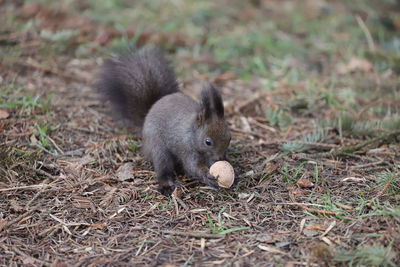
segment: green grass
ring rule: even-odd
[[[303,174],[307,174],[312,173],[314,174],[314,182],[318,182],[319,180],[319,172],[318,167],[316,163],[311,161],[302,161],[299,165],[294,167],[286,163],[283,166],[283,171],[281,172],[283,176],[283,180],[287,183],[295,184],[298,180],[302,178]],[[313,170],[315,171],[311,172],[311,166],[314,166]],[[308,176],[304,178],[306,178],[312,180]],[[306,166],[306,171],[305,169]]]
[[[393,171],[387,170],[379,174],[378,179],[378,185],[382,188],[383,188],[388,184],[386,191],[394,195],[399,194],[400,192],[400,172],[398,171]]]
[[[224,226],[224,222],[222,216],[223,212],[225,211],[226,207],[222,207],[219,211],[217,217],[217,223],[214,222],[211,217],[209,213],[208,212],[206,216],[207,220],[207,225],[210,229],[212,233],[221,235],[225,235],[233,232],[246,230],[250,228],[248,227],[235,227],[227,228]]]
[[[138,153],[140,151],[141,143],[140,141],[137,141],[133,139],[133,134],[131,133],[129,133],[128,138],[128,148],[132,151],[136,153]]]
[[[14,81],[6,87],[0,91],[0,108],[14,110],[21,116],[28,116],[33,115],[38,113],[36,112],[45,113],[50,113],[51,109],[51,100],[53,96],[53,93],[48,94],[45,98],[43,95],[38,95],[26,94],[24,88],[15,86]]]
[[[374,136],[382,132],[388,131],[392,131],[400,129],[400,113],[396,112],[391,113],[380,116],[381,118],[373,120],[361,120],[351,115],[347,112],[343,112],[338,114],[334,121],[330,124],[335,127],[341,130],[343,134],[349,135],[370,136]]]
[[[265,112],[265,116],[268,120],[270,125],[275,126],[277,126],[282,129],[285,129],[293,123],[293,117],[287,112],[281,109],[274,110],[272,109],[267,109]]]
[[[389,266],[397,266],[393,261],[395,257],[395,253],[391,249],[389,245],[389,247],[385,247],[381,245],[374,245],[372,246],[360,246],[355,249],[341,249],[337,250],[334,256],[333,261],[341,266],[380,266],[384,267]]]
[[[36,129],[38,130],[41,143],[42,146],[47,147],[51,144],[47,134],[48,134],[49,129],[49,125],[48,124],[44,125],[36,124]]]
[[[296,234],[298,219],[312,220],[322,224],[334,219],[340,223],[325,236],[338,246],[328,261],[333,266],[393,266],[394,248],[398,248],[398,241],[390,235],[390,225],[396,226],[400,221],[399,199],[400,185],[396,158],[397,138],[378,140],[361,149],[340,154],[330,154],[344,147],[351,147],[386,133],[400,129],[400,82],[395,80],[400,70],[400,37],[398,32],[389,32],[381,22],[382,14],[374,5],[382,5],[383,1],[342,1],[345,5],[343,10],[334,6],[341,1],[328,1],[321,11],[308,10],[303,1],[291,1],[285,8],[256,7],[249,1],[229,1],[225,4],[209,0],[172,2],[167,5],[161,1],[89,0],[82,3],[75,0],[67,1],[61,5],[49,0],[39,0],[45,7],[90,19],[94,24],[88,37],[81,29],[65,29],[51,30],[39,25],[39,16],[25,20],[20,18],[14,9],[7,9],[4,28],[0,32],[2,38],[12,31],[27,31],[27,36],[15,41],[1,40],[0,59],[3,55],[22,60],[31,57],[46,66],[56,63],[60,70],[73,74],[64,63],[74,59],[83,62],[82,68],[94,74],[98,66],[96,60],[128,46],[136,48],[144,38],[147,44],[158,45],[169,54],[176,68],[180,82],[190,90],[201,79],[212,80],[227,71],[235,73],[239,81],[231,80],[221,85],[229,112],[229,126],[240,127],[236,122],[240,117],[253,117],[258,121],[276,129],[273,133],[259,133],[257,128],[252,129],[269,143],[267,148],[255,137],[235,134],[229,153],[238,170],[239,184],[231,190],[212,190],[188,186],[183,199],[190,209],[207,207],[208,214],[190,217],[192,230],[222,235],[238,236],[242,233],[250,235],[236,240],[237,257],[241,257],[242,250],[253,251],[253,236],[260,234],[258,228],[248,227],[240,218],[248,215],[239,203],[254,194],[255,198],[247,203],[256,223],[270,232],[295,230],[288,237],[293,246],[284,253],[290,253],[290,260],[306,262],[310,257],[307,247],[316,238]],[[0,109],[6,109],[10,114],[6,124],[0,123],[8,134],[3,143],[13,141],[13,147],[2,154],[16,162],[21,159],[36,167],[38,161],[52,161],[51,155],[59,156],[52,140],[69,140],[62,143],[64,151],[72,151],[89,139],[92,145],[114,134],[101,127],[101,134],[85,136],[73,129],[65,133],[58,117],[64,118],[65,106],[53,107],[51,103],[54,95],[43,91],[41,87],[30,89],[29,83],[35,84],[41,71],[33,67],[14,65],[6,60],[4,65],[12,70],[0,86]],[[116,171],[113,153],[124,150],[123,159],[138,156],[141,142],[129,135],[125,142],[106,141],[104,152],[83,170],[101,171],[102,176]],[[171,198],[159,200],[156,193],[146,185],[131,201],[138,202],[145,212],[154,207],[150,215],[156,217],[161,211],[161,220],[174,213],[174,204]],[[341,64],[347,65],[354,58],[367,60],[373,65],[373,71],[337,72]],[[234,106],[255,93],[263,95],[248,114],[247,108],[236,112]],[[378,49],[370,51],[365,35],[356,19],[357,13],[361,15]],[[12,139],[14,126],[17,130],[20,122],[27,120],[32,134]],[[296,183],[302,177],[314,182],[314,188],[300,190],[293,200],[290,189],[300,187]],[[116,33],[112,40],[103,47],[94,40],[105,28]],[[372,169],[354,168],[379,158],[386,160],[377,167],[389,169],[383,172]],[[59,77],[54,87],[68,88],[67,94],[78,89],[76,83]],[[354,174],[366,177],[360,184],[341,181]],[[171,237],[167,242],[179,251],[182,241],[179,237]],[[138,253],[147,251],[147,245],[154,241],[146,240],[137,243]],[[280,255],[269,258],[279,266],[285,264],[286,256]],[[186,260],[187,264],[200,260],[194,245],[194,253]],[[21,170],[13,163],[0,159],[2,166]],[[345,232],[351,223],[361,223],[362,228],[353,227],[354,233]],[[368,154],[369,149],[381,149],[389,155]],[[214,255],[214,243],[207,241],[207,254]],[[300,209],[293,202],[309,204],[310,211]],[[123,187],[136,185],[114,182],[108,186]],[[29,147],[33,135],[37,140],[38,149]],[[264,165],[266,158],[275,154],[276,158]],[[59,239],[62,233],[53,232],[54,239]],[[24,199],[35,195],[27,190]],[[45,78],[58,76],[54,73],[47,73]],[[255,171],[251,177],[244,175],[250,170]],[[21,178],[14,177],[17,183],[26,181]],[[251,257],[258,257],[260,252],[256,250]],[[23,170],[29,179],[31,170]],[[177,220],[176,227],[186,227]],[[223,214],[228,211],[236,220]],[[382,101],[366,108],[375,100]],[[42,191],[36,201],[47,193]],[[379,86],[375,75],[381,77]],[[127,30],[136,32],[128,36]],[[385,192],[377,194],[387,185]],[[276,1],[265,1],[268,5]]]
[[[174,207],[173,206],[172,199],[167,200],[169,201],[163,201],[162,204],[161,208],[163,212],[164,211],[165,211],[170,209]]]

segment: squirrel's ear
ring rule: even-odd
[[[218,117],[223,118],[224,116],[224,110],[222,98],[217,88],[210,84],[209,85],[209,89],[211,96],[213,104],[214,109]]]
[[[212,110],[211,105],[209,90],[206,90],[209,88],[203,87],[201,94],[200,109],[197,119],[198,123],[198,125],[201,125],[211,118],[212,114]]]
[[[202,92],[202,106],[205,106],[206,103],[208,111],[210,117],[213,114],[217,115],[217,117],[222,118],[224,117],[224,109],[221,95],[216,87],[210,83],[206,83],[203,85]]]

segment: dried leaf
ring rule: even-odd
[[[6,220],[0,220],[0,231],[3,229],[7,222]]]
[[[324,231],[329,227],[326,225],[320,225],[316,224],[314,225],[306,226],[306,229],[310,230],[319,231]]]
[[[125,163],[119,167],[116,173],[116,175],[119,181],[124,181],[129,179],[133,179],[134,178],[133,171],[133,167],[134,167],[132,162],[127,162],[129,163]]]
[[[35,261],[32,257],[26,256],[28,257],[23,258],[23,264],[26,265],[34,265]]]
[[[17,200],[12,199],[10,202],[11,208],[13,211],[18,212],[23,212],[24,210],[24,209],[19,203]]]
[[[310,237],[317,236],[319,233],[317,231],[309,229],[308,230],[307,228],[303,230],[303,234],[308,237]]]
[[[262,250],[273,253],[285,254],[284,252],[280,250],[273,247],[264,246],[262,245],[258,245],[258,247]]]
[[[237,77],[236,73],[232,72],[225,72],[215,77],[214,80],[215,83],[224,83],[231,80],[236,80],[237,78]]]
[[[288,187],[287,185],[287,190],[288,190],[290,195],[296,199],[297,197],[301,197],[305,195],[305,191],[304,191],[300,188],[299,188],[294,185],[289,185]]]
[[[33,135],[35,134],[31,135],[30,140],[30,142],[34,144],[38,143],[38,141],[35,135]]]
[[[182,191],[178,190],[178,187],[176,187],[173,192],[172,194],[177,197],[180,198],[181,198],[182,194]]]
[[[32,4],[26,5],[21,8],[17,10],[18,15],[23,18],[27,19],[33,17],[38,13],[39,13],[42,7],[40,3],[38,2],[33,2]]]
[[[238,197],[240,198],[238,199],[242,199],[247,198],[251,195],[247,193],[239,193]]]
[[[268,244],[272,244],[276,242],[276,238],[275,240],[271,235],[265,234],[261,234],[263,235],[257,235],[256,238],[257,241],[262,242]]]
[[[78,196],[77,196],[73,198],[72,205],[73,206],[76,208],[80,208],[87,209],[91,207],[91,200],[89,198]]]
[[[310,188],[314,186],[314,182],[313,184],[309,179],[304,179],[306,178],[302,179],[301,179],[297,181],[297,185],[303,188]]]
[[[0,120],[3,119],[5,119],[9,117],[9,114],[6,110],[0,109]]]
[[[335,206],[336,204],[337,206],[342,208],[346,210],[353,210],[353,207],[352,207],[348,205],[337,202],[335,202]]]
[[[365,59],[353,58],[352,58],[346,66],[344,63],[341,63],[336,66],[336,68],[338,73],[340,74],[344,74],[358,71],[365,72],[370,72],[373,68],[373,66],[371,62]]]

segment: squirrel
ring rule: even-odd
[[[209,168],[215,161],[226,160],[227,151],[231,138],[231,134],[227,123],[224,117],[224,109],[221,95],[215,86],[209,83],[203,83],[200,103],[180,91],[176,76],[169,60],[158,49],[151,47],[146,47],[135,51],[131,51],[126,55],[118,55],[105,60],[96,87],[110,102],[114,114],[141,130],[142,144],[141,151],[146,159],[152,162],[155,171],[160,193],[164,195],[170,195],[176,187],[174,176],[174,171],[183,170],[187,175],[199,180],[207,185],[218,188],[218,184],[214,176],[209,173]]]

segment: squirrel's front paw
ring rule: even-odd
[[[210,174],[208,175],[206,176],[208,177],[204,177],[203,182],[207,185],[215,188],[219,188],[218,182],[217,181],[215,177]]]
[[[173,181],[169,180],[161,182],[159,182],[159,186],[158,188],[160,193],[165,196],[170,196],[172,194],[176,187],[176,185]]]

